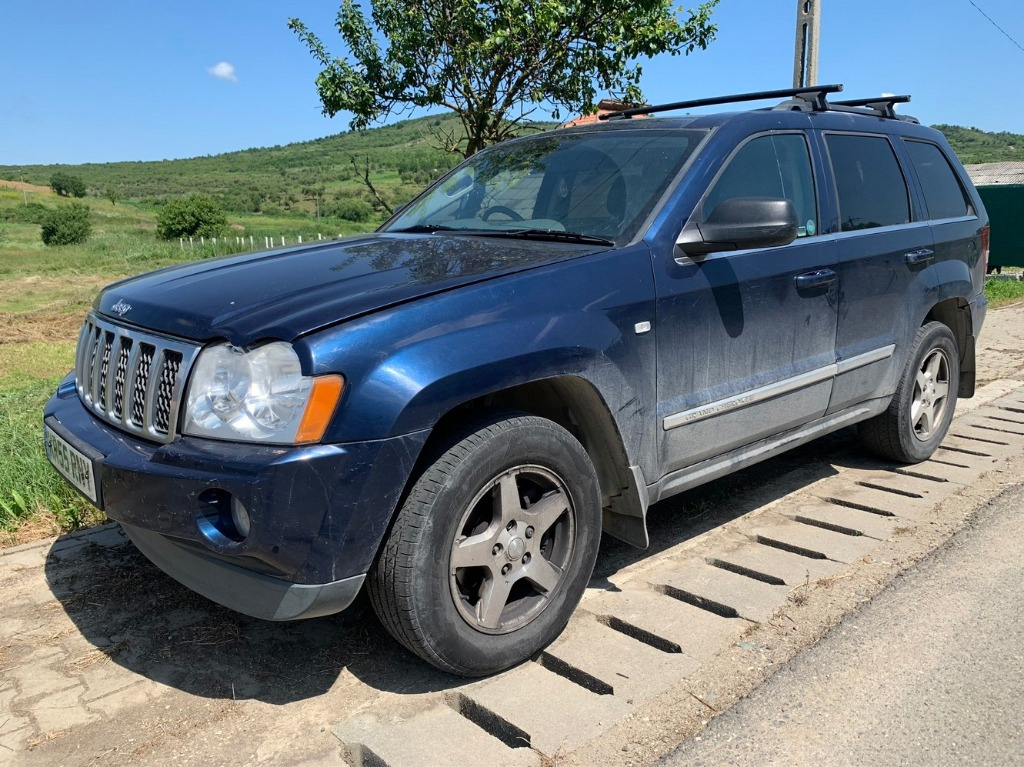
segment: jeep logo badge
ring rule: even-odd
[[[116,314],[120,317],[122,317],[133,307],[129,304],[120,299],[118,302],[111,306],[111,311]]]

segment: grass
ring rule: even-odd
[[[1024,281],[999,279],[987,279],[985,286],[985,292],[989,302],[989,308],[995,308],[1024,300]]]

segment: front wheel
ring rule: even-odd
[[[912,351],[896,391],[886,411],[859,424],[859,433],[866,446],[881,457],[903,463],[917,463],[928,459],[944,440],[955,411],[960,376],[958,348],[954,336],[947,326],[938,322],[930,322],[921,327],[916,335]]]
[[[601,504],[596,473],[587,452],[569,432],[549,420],[527,415],[506,414],[475,425],[443,452],[420,475],[402,507],[369,579],[370,600],[386,629],[407,648],[442,670],[466,676],[481,676],[504,670],[531,657],[560,634],[580,599],[593,570],[600,538]]]

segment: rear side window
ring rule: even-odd
[[[910,219],[909,193],[907,185],[892,147],[886,137],[878,136],[828,134],[826,139],[837,188],[842,232],[908,223]]]
[[[923,189],[930,219],[940,219],[964,216],[970,214],[970,205],[963,189],[947,159],[938,146],[930,143],[906,140],[905,142]]]
[[[745,144],[730,161],[704,200],[701,220],[705,220],[722,201],[733,198],[756,197],[787,199],[793,203],[799,224],[798,237],[813,235],[817,232],[816,202],[812,168],[807,144],[803,134],[778,134],[757,137]]]

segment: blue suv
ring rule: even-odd
[[[884,458],[911,464],[929,458],[945,435],[958,397],[973,396],[976,340],[984,318],[989,222],[977,193],[941,134],[893,111],[907,97],[829,103],[836,85],[679,103],[616,113],[599,123],[501,143],[465,161],[369,235],[170,268],[119,282],[103,290],[82,327],[75,366],[44,409],[46,450],[57,471],[116,522],[153,563],[193,590],[240,612],[274,621],[319,616],[345,609],[364,586],[387,631],[408,648],[439,668],[463,675],[487,675],[527,659],[559,635],[591,576],[602,532],[644,548],[650,504],[854,423],[868,448]],[[785,99],[778,107],[707,116],[631,119],[644,113],[765,98]]]

